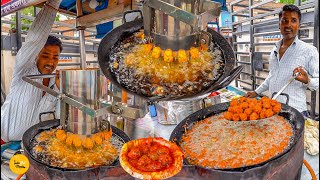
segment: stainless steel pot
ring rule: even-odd
[[[201,98],[191,101],[163,101],[156,103],[155,104],[157,115],[158,122],[162,124],[177,124],[179,123],[188,116],[193,113],[205,107],[204,100]]]

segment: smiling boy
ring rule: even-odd
[[[28,75],[45,74],[49,74],[53,73],[58,63],[59,55],[62,50],[61,41],[57,38],[53,36],[49,36],[58,8],[62,0],[49,0],[47,3],[37,15],[27,35],[25,42],[19,51],[16,57],[16,63],[14,68],[13,77],[9,93],[4,103],[1,108],[1,140],[6,142],[13,141],[20,141],[25,131],[32,126],[39,123],[39,115],[40,113],[54,110],[57,103],[57,99],[48,93],[45,93],[40,89],[22,80],[22,77]],[[58,78],[47,78],[42,80],[40,78],[38,81],[53,89],[58,90],[59,80]]]

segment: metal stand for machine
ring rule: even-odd
[[[93,134],[101,130],[100,127],[102,127],[104,119],[100,117],[104,116],[102,115],[111,114],[121,116],[124,118],[133,119],[144,117],[147,112],[146,109],[148,108],[139,108],[129,107],[124,104],[120,102],[111,102],[101,99],[97,99],[95,103],[99,103],[99,107],[102,107],[96,109],[91,107],[84,103],[76,99],[76,96],[69,94],[58,92],[45,86],[39,82],[35,81],[37,79],[50,78],[54,78],[57,76],[54,74],[49,75],[31,75],[22,77],[23,80],[40,89],[50,94],[55,97],[61,101],[60,114],[60,124],[69,131],[73,132],[78,134],[89,135]],[[92,124],[85,122],[81,125],[84,127],[83,130],[79,130],[76,128],[72,128],[76,125],[71,125],[75,122],[70,122],[69,108],[75,108],[87,115],[93,119],[96,118],[100,118],[99,120],[95,120]],[[73,119],[78,119],[77,117],[73,117]],[[85,119],[81,121],[86,121]]]

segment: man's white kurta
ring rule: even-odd
[[[55,97],[47,93],[42,98],[42,90],[41,90],[22,80],[22,77],[26,75],[31,75],[40,74],[36,65],[36,57],[44,46],[51,31],[52,25],[55,19],[57,11],[51,7],[58,8],[62,0],[49,0],[48,3],[53,7],[44,6],[40,12],[37,15],[27,35],[25,42],[19,51],[16,57],[16,63],[13,74],[13,77],[9,93],[6,98],[5,102],[1,108],[1,138],[4,142],[21,140],[23,134],[27,129],[36,124],[39,123],[39,113],[54,110],[57,101]],[[55,85],[55,79],[50,79],[49,87],[56,89]],[[38,81],[42,84],[42,79]]]

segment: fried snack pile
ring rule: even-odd
[[[304,139],[304,149],[306,149],[306,152],[311,155],[315,155],[319,154],[319,121],[315,121],[311,119],[307,118],[305,122]]]
[[[260,100],[242,97],[235,99],[233,99],[230,103],[230,107],[229,107],[227,112],[224,113],[224,118],[235,121],[240,121],[254,120],[267,118],[272,116],[275,114],[279,113],[281,109],[281,104],[275,100],[269,98],[264,96]]]
[[[179,51],[175,52],[170,49],[162,50],[159,46],[155,46],[151,43],[146,43],[148,44],[144,44],[144,53],[149,54],[151,53],[153,58],[156,58],[163,57],[163,61],[167,62],[168,63],[172,62],[175,60],[180,63],[182,63],[186,62],[190,59],[198,59],[200,55],[199,49],[207,51],[209,49],[206,47],[200,46],[200,48],[191,47],[190,50],[185,51],[187,50],[180,49]],[[139,32],[134,35],[137,37],[143,39],[145,38],[143,32]]]
[[[101,145],[103,140],[108,140],[111,138],[112,134],[112,130],[110,128],[110,131],[105,131],[94,134],[93,134],[91,138],[87,137],[82,137],[79,135],[64,131],[65,130],[59,129],[55,132],[55,134],[56,138],[62,141],[65,141],[66,144],[70,146],[72,145],[76,147],[78,147],[83,146],[84,148],[91,149],[93,148],[94,144]]]
[[[163,82],[178,83],[182,84],[187,81],[204,81],[201,79],[212,79],[219,74],[213,72],[221,68],[219,64],[214,62],[213,59],[215,57],[212,53],[207,51],[203,51],[198,48],[193,47],[189,50],[185,50],[173,51],[170,49],[163,50],[159,47],[155,46],[152,44],[142,44],[134,47],[131,52],[127,54],[124,58],[124,66],[128,69],[134,69],[140,75],[150,76],[152,84],[158,84],[159,82]],[[119,66],[119,62],[115,61],[112,65],[114,69],[122,68]]]
[[[83,137],[57,128],[41,132],[36,136],[32,142],[32,147],[33,147],[31,151],[34,157],[43,162],[52,166],[56,167],[74,169],[80,169],[97,166],[104,165],[111,165],[115,161],[118,156],[120,149],[123,144],[120,139],[112,136],[112,131],[107,131],[94,134],[91,138],[87,137]]]
[[[167,49],[163,50],[159,47],[152,44],[143,44],[143,53],[148,54],[152,53],[151,54],[151,57],[157,59],[161,57],[163,57],[163,61],[169,63],[175,61],[181,63],[187,62],[189,60],[197,60],[200,56],[200,52],[204,51],[202,50],[204,49],[200,48],[191,47],[190,50],[186,50],[180,49],[180,50],[175,52],[170,49]]]
[[[109,66],[111,71],[122,86],[133,92],[149,97],[153,96],[164,97],[168,96],[179,97],[196,94],[208,88],[224,74],[225,61],[224,56],[221,48],[215,43],[206,48],[202,46],[196,47],[192,47],[189,49],[163,49],[151,39],[148,37],[144,39],[143,30],[142,30],[129,37],[126,38],[119,42],[111,49],[109,58],[110,58]]]

